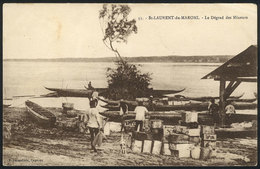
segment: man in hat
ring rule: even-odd
[[[137,131],[139,124],[140,126],[140,131],[144,130],[143,129],[143,123],[145,119],[145,113],[148,113],[148,109],[147,111],[146,107],[143,106],[143,102],[142,101],[138,101],[138,106],[135,108],[134,112],[136,113],[135,122],[136,122],[135,131]]]

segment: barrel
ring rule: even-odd
[[[163,121],[162,120],[154,119],[156,120],[151,120],[151,128],[155,129],[158,128],[163,128]]]
[[[74,104],[72,103],[62,103],[63,110],[65,111],[69,110],[73,110],[74,106]]]

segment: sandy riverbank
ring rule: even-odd
[[[189,158],[177,159],[171,156],[134,153],[129,149],[127,155],[122,155],[120,152],[120,133],[116,132],[112,132],[107,138],[99,149],[97,153],[90,152],[90,138],[89,134],[64,131],[58,128],[45,129],[31,122],[28,118],[25,108],[3,108],[3,120],[12,124],[12,136],[11,140],[5,143],[3,147],[3,165],[8,166],[69,166],[167,166],[228,166],[241,165],[246,166],[251,165],[256,165],[257,159],[257,139],[255,138],[232,139],[218,140],[217,142],[216,157],[206,161],[196,160]],[[61,114],[61,109],[53,108],[49,108],[58,116]]]

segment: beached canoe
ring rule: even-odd
[[[94,90],[78,89],[68,89],[56,88],[52,88],[44,87],[47,89],[51,91],[55,91],[56,92],[58,96],[67,97],[91,97],[92,94]],[[100,88],[98,89],[94,89],[97,91],[101,93],[105,90],[104,88]]]
[[[11,106],[11,104],[3,104],[3,108],[6,108]]]
[[[175,95],[175,96],[159,98],[153,98],[154,101],[165,101],[163,102],[172,101],[179,101],[183,102],[184,101],[188,101],[193,102],[191,101],[203,102],[207,102],[211,100],[212,99],[219,99],[219,97],[186,97],[182,95]],[[245,102],[252,102],[256,101],[256,98],[250,99],[240,99],[243,95],[243,94],[239,96],[231,96],[227,99],[228,101]],[[119,105],[119,104],[121,100],[111,100],[99,97],[98,99],[110,105],[115,105],[113,106]],[[138,105],[138,102],[135,100],[122,100],[122,102],[129,104],[127,105],[131,104],[134,105]],[[150,99],[146,98],[148,102],[148,100]]]
[[[44,108],[37,104],[28,100],[25,103],[27,110],[30,116],[39,124],[40,124],[45,127],[50,127],[54,126],[54,125],[56,121],[56,116],[50,111],[45,108]]]
[[[203,102],[207,102],[211,100],[211,99],[215,99],[215,100],[219,99],[219,96],[215,97],[208,96],[198,97],[187,97],[183,95],[175,95],[173,96],[167,97],[166,99],[170,101],[188,101],[193,100]],[[227,99],[229,100],[233,100],[236,99],[236,100],[240,98],[244,95],[244,93],[238,96],[231,96]]]
[[[44,87],[48,90],[56,92],[59,97],[90,97],[94,91],[96,91],[98,92],[100,96],[105,96],[107,93],[107,88],[95,88],[94,90],[90,89],[70,89],[54,88]],[[158,97],[156,96],[161,96],[169,94],[173,94],[181,92],[185,90],[185,88],[184,88],[180,90],[152,90],[147,93],[148,96],[152,95]]]
[[[154,111],[173,111],[177,110],[194,111],[204,111],[208,110],[209,103],[204,102],[202,103],[188,103],[180,105],[154,105]],[[255,109],[257,108],[257,104],[255,103],[246,103],[236,102],[233,104],[236,110]],[[119,111],[119,106],[117,105],[111,105],[107,104],[109,105],[101,105],[101,107],[105,108],[111,111]],[[128,107],[129,111],[134,111],[134,110],[137,105],[138,104],[128,104]],[[147,106],[148,110],[152,110],[151,107]]]
[[[253,137],[257,137],[257,129],[255,128],[217,128],[219,129],[215,129],[215,132],[217,136],[217,138],[238,138]]]
[[[181,120],[183,111],[176,111],[172,112],[149,112],[150,119],[159,119],[164,121],[162,122],[166,125],[174,125],[179,124],[179,120]],[[231,115],[226,117],[226,122],[224,123],[229,125],[233,123],[240,123],[246,121],[250,122],[254,120],[257,120],[257,115],[253,114],[233,114]],[[202,113],[198,113],[198,122],[199,124],[208,125],[213,125],[214,121],[212,116],[205,112],[200,112]],[[109,118],[110,121],[119,122],[122,120],[120,114],[119,116],[119,111],[107,111],[103,112],[100,112],[101,115]],[[125,117],[126,120],[135,119],[135,113],[132,111],[130,111]]]

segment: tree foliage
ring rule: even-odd
[[[100,10],[99,15],[100,23],[102,31],[104,35],[103,41],[106,46],[114,52],[115,52],[117,57],[121,60],[123,60],[116,48],[115,50],[114,44],[115,42],[119,43],[122,42],[127,43],[127,38],[133,33],[137,33],[136,19],[128,20],[128,16],[131,11],[130,7],[127,5],[116,5],[114,4],[110,5],[104,4],[102,10]]]
[[[101,28],[104,35],[103,42],[109,49],[113,51],[118,59],[119,60],[115,61],[116,67],[115,69],[111,68],[107,69],[108,93],[108,97],[114,99],[133,99],[137,97],[141,97],[145,95],[149,89],[151,78],[149,73],[143,73],[140,71],[140,67],[133,64],[128,63],[125,59],[123,59],[118,51],[114,46],[115,43],[127,43],[128,36],[133,33],[137,33],[136,19],[129,20],[128,16],[132,9],[127,5],[119,5],[111,4],[113,5],[104,4],[102,9],[99,12],[99,16]]]
[[[146,96],[149,92],[149,87],[151,79],[150,74],[148,73],[142,73],[139,69],[139,65],[136,66],[136,65],[128,63],[124,64],[120,61],[115,62],[117,66],[115,69],[109,68],[107,70],[108,87],[109,89],[108,97],[112,98],[113,99],[128,99],[132,100],[138,97],[142,97]]]

